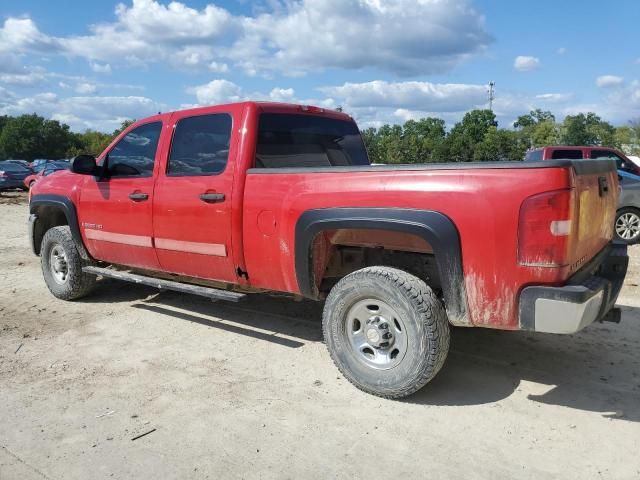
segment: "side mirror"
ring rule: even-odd
[[[70,166],[70,171],[77,174],[90,175],[96,175],[98,170],[96,159],[94,156],[86,154],[81,154],[72,159]]]

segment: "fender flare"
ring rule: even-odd
[[[462,326],[471,326],[468,313],[466,289],[464,282],[460,239],[458,231],[452,220],[440,212],[428,210],[389,208],[363,208],[332,208],[308,210],[299,217],[295,230],[295,269],[299,290],[304,297],[317,298],[318,294],[312,267],[312,245],[317,234],[325,230],[348,228],[389,230],[411,234],[421,237],[430,244],[433,250],[443,291],[447,313],[452,324]]]
[[[66,219],[71,232],[72,237],[80,255],[83,259],[87,260],[91,259],[84,245],[79,227],[77,214],[75,206],[71,199],[65,196],[52,194],[37,194],[32,196],[29,205],[30,214],[29,229],[30,242],[34,253],[39,254],[40,246],[35,243],[35,231],[42,207],[52,207],[62,211]]]

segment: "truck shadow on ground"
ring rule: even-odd
[[[595,324],[575,335],[566,336],[535,333],[457,328],[453,329],[449,356],[442,370],[429,385],[403,401],[408,403],[441,406],[459,406],[495,403],[507,398],[520,390],[523,382],[533,382],[526,390],[540,392],[526,395],[528,400],[598,413],[616,420],[640,421],[640,308],[624,307],[622,324]],[[199,297],[170,292],[160,292],[152,288],[105,280],[99,290],[85,301],[100,303],[119,302],[134,302],[131,307],[144,311],[188,321],[293,348],[302,347],[305,343],[322,341],[321,320],[323,303],[307,301],[295,302],[288,298],[280,298],[263,295],[250,295],[239,303],[215,302]],[[333,368],[327,355],[328,368]]]
[[[640,308],[624,306],[622,324],[594,324],[578,334],[568,336],[534,333],[497,331],[481,329],[453,329],[449,356],[443,369],[431,383],[405,401],[419,404],[457,406],[493,403],[508,397],[521,388],[523,382],[534,382],[526,389],[540,392],[527,395],[527,399],[541,403],[601,413],[604,417],[640,422]]]

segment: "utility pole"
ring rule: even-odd
[[[495,81],[490,81],[489,83],[488,94],[489,104],[489,108],[492,112],[492,108],[493,102],[495,98]]]

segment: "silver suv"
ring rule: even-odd
[[[640,240],[640,176],[631,174],[618,170],[619,176],[619,182],[622,189],[619,201],[619,206],[616,217],[615,228],[615,232],[618,239],[628,244],[638,243]]]

